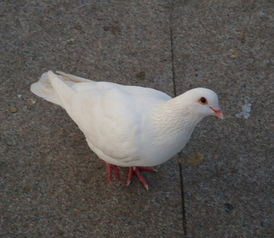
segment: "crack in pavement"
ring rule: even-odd
[[[173,32],[173,27],[172,29],[173,24],[172,17],[173,19],[174,1],[172,0],[171,3],[170,7],[169,26],[170,40],[171,60],[172,79],[173,87],[173,93],[175,97],[177,96],[176,79],[175,69],[174,58],[174,51]],[[185,200],[184,185],[184,181],[182,171],[182,166],[180,162],[178,160],[178,164],[180,179],[180,185],[181,195],[182,223],[183,228],[184,236],[187,237],[187,222],[185,204]]]

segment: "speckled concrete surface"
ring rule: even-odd
[[[273,154],[273,120],[274,116],[273,105],[274,86],[273,61],[273,15],[273,2],[264,0],[260,1],[188,1],[184,4],[177,4],[173,16],[173,24],[175,61],[176,83],[177,93],[181,93],[190,88],[200,86],[212,88],[219,93],[226,120],[222,121],[207,118],[197,129],[192,138],[192,142],[186,147],[182,158],[185,181],[185,199],[189,237],[199,238],[210,237],[273,237]],[[198,157],[193,152],[201,153]]]
[[[69,72],[96,80],[103,80],[135,85],[151,86],[172,93],[169,30],[169,15],[168,2],[148,1],[124,4],[124,1],[99,1],[95,4],[88,1],[52,1],[20,1],[15,3],[11,1],[1,2],[1,103],[1,183],[0,188],[1,220],[0,237],[139,237],[182,237],[181,204],[178,169],[174,160],[159,168],[159,174],[146,176],[151,183],[150,191],[146,192],[140,184],[135,182],[128,188],[122,183],[107,184],[104,165],[89,149],[82,134],[62,109],[41,99],[30,93],[29,87],[40,75],[44,71],[50,69]]]
[[[177,160],[183,165],[187,237],[232,237],[272,237],[271,222],[273,218],[273,139],[270,134],[273,129],[273,94],[274,90],[271,51],[273,47],[273,3],[269,1],[242,1],[238,0],[224,1],[174,1],[174,11],[169,1],[86,1],[80,0],[60,1],[42,0],[0,1],[0,72],[0,238],[25,237],[183,237],[180,182]],[[134,85],[148,86],[173,94],[171,42],[170,32],[172,32],[176,91],[180,93],[192,87],[201,86],[210,87],[219,93],[226,118],[223,122],[213,118],[204,120],[194,134],[183,154],[160,167],[156,175],[147,174],[147,178],[151,183],[150,191],[146,192],[139,183],[135,182],[128,188],[122,183],[107,184],[104,165],[89,149],[82,134],[61,108],[37,98],[29,92],[29,87],[46,69],[60,70],[96,80],[103,80]]]

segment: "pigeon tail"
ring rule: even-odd
[[[54,89],[49,78],[49,72],[44,72],[38,81],[32,84],[30,89],[31,91],[32,92],[38,96],[48,101],[58,105],[62,106],[62,104],[60,98],[57,93]]]
[[[58,105],[62,107],[64,107],[64,102],[69,100],[72,96],[73,92],[72,86],[76,83],[87,82],[91,82],[93,81],[87,79],[57,71],[58,75],[52,72],[53,71],[49,71],[44,73],[43,73],[38,82],[33,83],[30,88],[33,93],[42,98],[48,101]]]

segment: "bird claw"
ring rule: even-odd
[[[146,190],[148,190],[149,187],[147,182],[145,178],[144,178],[140,172],[140,171],[144,170],[142,171],[153,172],[157,172],[157,170],[152,168],[141,167],[137,167],[133,166],[135,167],[129,167],[128,177],[127,179],[127,183],[126,181],[127,186],[129,186],[132,180],[134,173],[136,176],[143,185]]]
[[[129,167],[128,175],[126,185],[129,186],[132,181],[134,174],[135,174],[138,179],[143,185],[146,190],[149,188],[148,183],[141,173],[140,171],[153,172],[153,173],[157,172],[157,170],[153,168],[141,167],[133,166],[135,167]],[[107,173],[107,178],[108,182],[112,182],[113,175],[113,171],[115,172],[116,178],[117,180],[121,181],[120,168],[117,166],[112,164],[106,163]]]
[[[111,182],[112,180],[112,175],[114,169],[116,175],[116,179],[120,181],[121,179],[120,172],[120,168],[117,166],[112,164],[106,163],[107,172],[107,176],[108,182]]]

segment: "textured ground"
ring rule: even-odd
[[[274,117],[273,106],[274,85],[273,72],[273,2],[269,0],[209,0],[166,1],[162,0],[124,1],[52,0],[35,1],[31,0],[9,1],[0,1],[0,211],[0,238],[43,237],[134,237],[249,238],[269,238],[274,236],[273,229],[274,210],[273,205],[273,159],[274,155],[273,144]],[[159,174],[146,176],[151,184],[149,193],[145,191],[139,183],[135,182],[128,188],[122,183],[106,184],[104,164],[89,149],[82,134],[61,108],[37,98],[29,90],[30,85],[47,69],[60,70],[96,80],[101,80],[156,88],[173,95],[198,86],[208,87],[218,92],[226,120],[222,121],[212,118],[205,119],[195,131],[191,141],[179,156],[159,167]],[[181,164],[184,184],[182,198],[179,164]]]

